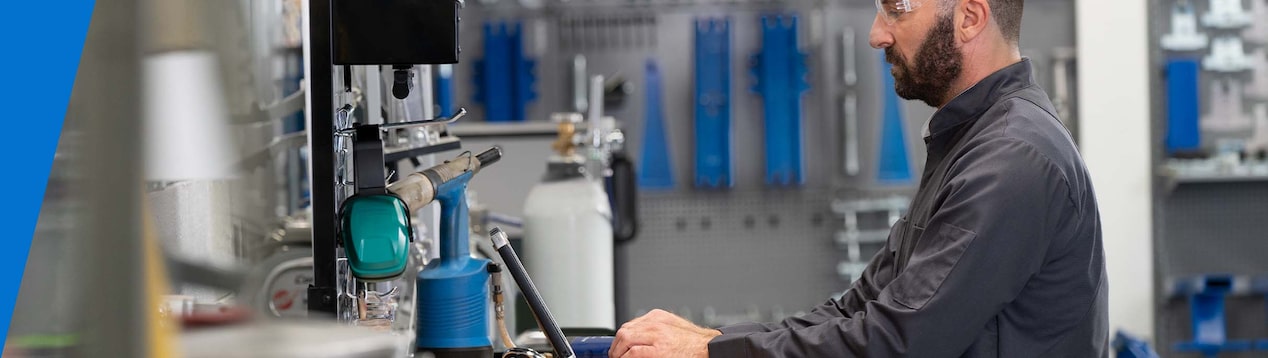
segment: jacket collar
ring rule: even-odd
[[[1007,95],[1017,91],[1034,85],[1033,73],[1031,61],[1026,57],[1017,63],[1008,66],[988,76],[954,98],[935,113],[928,124],[928,130],[929,136],[924,139],[928,142],[951,134],[953,129],[976,120],[980,115]]]

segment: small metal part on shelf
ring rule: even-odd
[[[1234,36],[1223,36],[1215,39],[1211,46],[1210,54],[1204,58],[1203,64],[1205,70],[1217,72],[1240,72],[1252,69],[1253,65],[1252,58],[1245,53],[1242,39]]]
[[[1171,18],[1171,32],[1164,35],[1161,40],[1161,46],[1165,49],[1175,51],[1195,51],[1206,47],[1209,43],[1209,36],[1198,31],[1198,20],[1196,12],[1192,4],[1187,0],[1180,0],[1175,3],[1172,9]]]
[[[1244,27],[1250,25],[1255,19],[1242,6],[1242,0],[1210,0],[1210,7],[1209,12],[1202,17],[1202,23],[1206,26],[1221,29],[1235,29]]]

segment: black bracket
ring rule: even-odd
[[[384,152],[381,128],[377,125],[357,125],[355,129],[353,154],[355,174],[355,182],[358,195],[386,194],[386,184]]]

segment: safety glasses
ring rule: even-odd
[[[875,0],[876,7],[881,18],[889,25],[893,25],[902,15],[913,11],[921,6],[921,0]]]

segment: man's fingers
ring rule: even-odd
[[[632,347],[624,354],[620,356],[613,356],[609,355],[609,357],[628,358],[659,358],[655,350],[655,346],[644,345],[640,345]]]
[[[655,341],[651,328],[643,325],[627,323],[617,332],[612,345],[609,351],[609,357],[621,357],[632,347],[642,345],[650,345]]]

